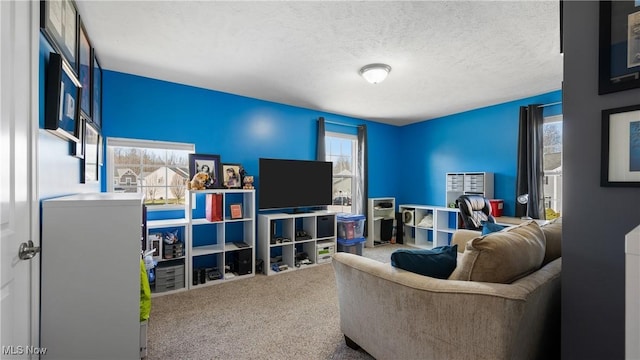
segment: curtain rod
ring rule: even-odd
[[[559,105],[563,103],[560,101],[558,102],[557,102],[546,104],[540,105],[537,107],[546,107],[550,106]]]
[[[343,123],[330,121],[325,120],[325,123],[330,124],[338,125],[343,126],[352,127],[356,127],[356,128],[360,125],[355,125]]]

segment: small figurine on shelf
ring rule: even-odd
[[[243,180],[244,184],[243,189],[254,189],[253,183],[254,181],[254,177],[252,176],[245,176],[244,181]]]
[[[247,173],[243,167],[241,167],[239,171],[240,177],[243,185],[243,189],[254,189],[253,185],[254,179],[254,177],[247,174]]]

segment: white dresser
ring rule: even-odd
[[[136,359],[140,357],[140,242],[142,227],[142,195],[127,193],[96,193],[67,196],[42,201],[41,276],[41,346],[47,348],[46,359]]]

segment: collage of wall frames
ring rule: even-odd
[[[600,95],[640,88],[640,0],[628,0],[624,1],[600,1],[599,46],[599,80],[598,94]],[[640,104],[633,104],[626,106],[602,110],[601,186],[608,187],[640,187]]]
[[[40,29],[56,52],[51,52],[45,69],[45,129],[51,132],[70,143],[70,154],[81,160],[80,183],[97,183],[99,179],[100,167],[103,163],[102,137],[101,133],[102,123],[102,71],[95,49],[92,45],[84,25],[73,0],[62,0],[48,1],[40,1]]]

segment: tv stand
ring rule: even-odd
[[[328,211],[311,211],[307,210],[303,213],[278,213],[260,214],[258,221],[258,235],[259,239],[258,258],[263,260],[263,272],[267,275],[273,275],[314,266],[325,263],[331,262],[331,256],[337,249],[336,226],[336,214]]]

